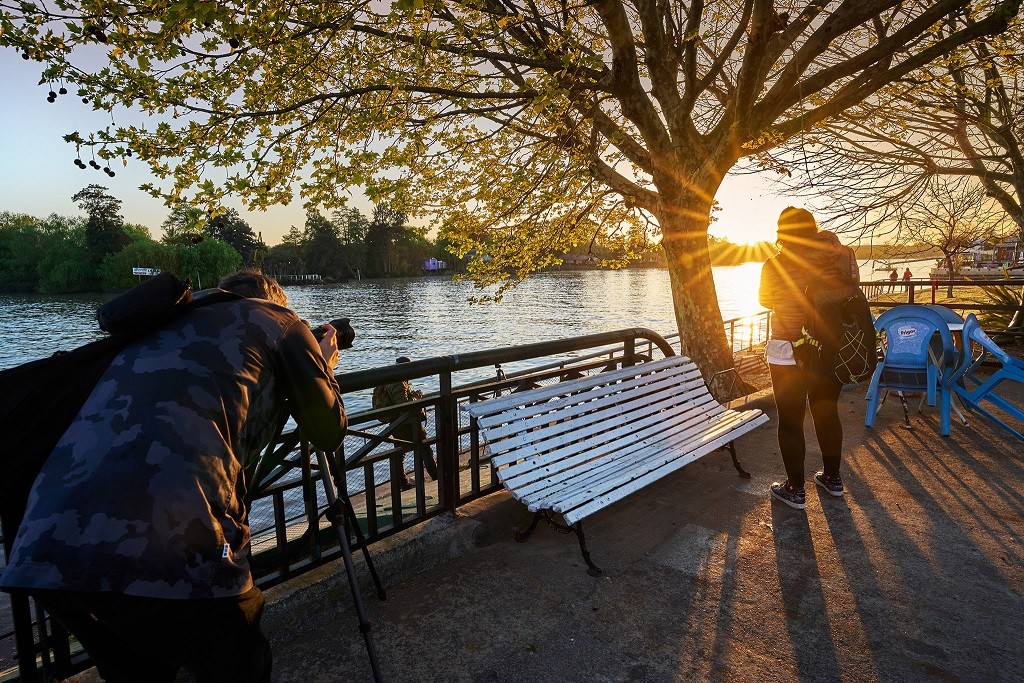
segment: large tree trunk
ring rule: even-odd
[[[733,367],[733,357],[724,330],[721,313],[711,271],[711,263],[707,245],[707,234],[711,205],[710,201],[700,200],[691,194],[689,198],[679,198],[672,204],[664,204],[665,211],[661,217],[662,243],[667,258],[676,320],[681,342],[682,353],[696,362],[706,382],[710,382],[717,372]],[[723,383],[716,389],[724,391],[729,383]],[[714,197],[713,189],[703,196]],[[719,400],[735,396],[718,395]]]

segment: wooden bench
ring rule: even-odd
[[[686,357],[676,356],[542,387],[468,405],[463,408],[475,418],[500,482],[535,515],[530,527],[516,537],[524,541],[543,518],[559,531],[576,533],[589,573],[596,576],[601,572],[591,561],[582,528],[583,519],[717,449],[727,448],[740,475],[748,477],[737,461],[733,440],[769,420],[760,410],[734,411],[725,408],[711,396],[696,365]],[[555,514],[563,517],[564,524],[556,523]]]

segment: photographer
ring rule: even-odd
[[[337,332],[328,326],[320,343],[287,305],[287,298],[276,281],[250,269],[224,278],[219,287],[244,296],[194,309],[130,343],[112,362],[45,463],[34,484],[0,588],[27,593],[80,640],[106,681],[173,681],[182,666],[199,681],[270,681],[271,649],[259,626],[265,600],[250,575],[246,471],[268,443],[287,405],[305,436],[319,448],[334,451],[342,441],[347,420],[333,370],[338,358]]]

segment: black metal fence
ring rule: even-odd
[[[656,357],[675,355],[675,349],[659,334],[641,327],[535,344],[434,358],[337,376],[345,396],[368,391],[377,385],[428,378],[440,389],[408,404],[350,413],[348,433],[339,454],[346,464],[338,488],[347,492],[355,513],[354,547],[364,547],[445,512],[449,512],[498,488],[496,476],[480,443],[474,422],[459,408],[464,404],[523,389],[622,367]],[[259,586],[267,588],[340,557],[337,538],[324,517],[328,500],[310,447],[292,425],[265,453],[263,460],[276,466],[256,473],[251,496],[252,569]],[[15,598],[9,611],[0,610],[0,680],[59,681],[89,666],[87,655],[68,634],[26,598]],[[427,479],[423,458],[437,458],[438,479]],[[423,421],[425,429],[402,429],[402,423]],[[405,491],[402,482],[410,475],[415,485]]]

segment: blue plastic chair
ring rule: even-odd
[[[965,349],[972,342],[982,349],[980,355],[975,358],[968,356],[965,361],[952,375],[953,388],[960,400],[968,410],[981,414],[1019,439],[1024,441],[1024,434],[980,405],[984,400],[998,408],[1004,413],[1024,425],[1024,412],[995,392],[1003,382],[1010,381],[1024,383],[1024,362],[1009,355],[985,333],[975,315],[970,313],[964,322],[963,335]],[[979,377],[977,373],[983,362],[992,357],[1002,365],[986,378]]]
[[[947,322],[938,312],[921,305],[901,305],[888,310],[876,319],[875,327],[883,341],[883,356],[876,367],[867,390],[868,403],[864,425],[872,428],[879,405],[881,390],[899,391],[909,429],[910,423],[903,392],[924,392],[929,406],[939,405],[940,433],[949,437],[953,374],[960,362],[961,354],[954,344]]]
[[[945,306],[934,304],[925,304],[924,307],[937,313],[948,323],[961,324],[965,323],[965,319],[953,310]]]

